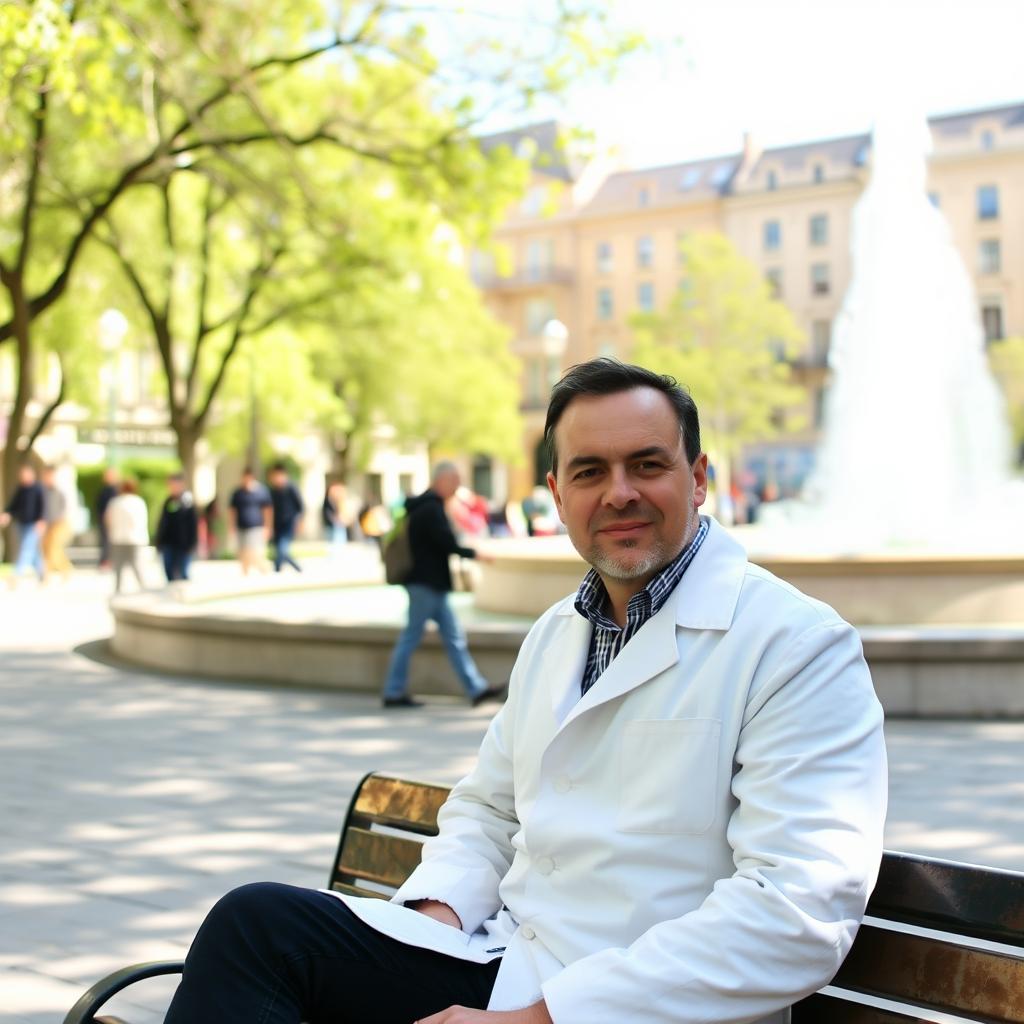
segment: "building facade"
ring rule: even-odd
[[[761,445],[750,446],[743,459],[749,472],[784,489],[797,488],[811,465],[820,429],[832,326],[851,278],[850,231],[852,211],[870,176],[871,137],[859,135],[762,150],[748,137],[737,154],[639,170],[615,169],[602,162],[574,163],[557,145],[557,126],[550,122],[488,139],[488,144],[507,144],[534,162],[531,186],[497,232],[496,255],[474,257],[472,271],[493,313],[511,329],[513,351],[522,359],[523,466],[510,471],[509,496],[519,499],[544,478],[540,444],[549,388],[566,366],[603,354],[629,359],[632,343],[630,319],[635,312],[664,308],[680,283],[679,242],[689,232],[720,231],[764,273],[805,334],[804,352],[794,361],[794,375],[808,390],[807,428]],[[931,201],[942,211],[977,292],[980,317],[987,341],[1024,334],[1024,104],[929,118],[932,141],[928,185]]]

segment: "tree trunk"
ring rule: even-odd
[[[16,348],[17,377],[15,399],[7,420],[7,434],[2,456],[2,490],[3,508],[9,502],[16,488],[19,467],[26,454],[21,448],[21,439],[25,432],[25,423],[34,385],[34,361],[31,343],[31,316],[24,294],[24,280],[20,271],[11,271],[2,275],[12,303],[12,319]],[[13,550],[13,527],[8,527],[4,537],[4,559],[10,561]]]
[[[196,465],[196,446],[199,439],[199,432],[190,426],[180,425],[175,427],[177,451],[188,490],[193,491],[194,485],[194,477]]]

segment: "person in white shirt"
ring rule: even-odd
[[[105,514],[105,523],[109,539],[112,564],[115,576],[115,593],[121,593],[123,570],[129,566],[135,576],[139,589],[145,589],[139,563],[139,552],[149,544],[148,510],[144,500],[138,493],[136,482],[126,479],[121,485],[120,493],[108,504]]]
[[[571,542],[592,567],[578,590],[540,617],[521,647],[505,704],[491,724],[472,772],[455,787],[438,817],[439,834],[426,842],[420,864],[390,902],[266,883],[237,888],[213,908],[196,937],[165,1024],[297,1024],[301,1021],[372,1021],[379,1024],[784,1024],[790,1005],[828,983],[851,948],[880,864],[887,792],[882,716],[856,631],[829,608],[749,562],[741,545],[704,513],[708,476],[694,400],[670,378],[604,358],[570,369],[553,390],[544,433],[552,460],[547,482]]]

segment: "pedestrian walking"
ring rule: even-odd
[[[244,575],[248,575],[252,568],[264,573],[270,571],[265,555],[270,532],[271,500],[266,487],[258,481],[251,467],[246,466],[243,471],[240,484],[232,493],[229,503],[230,531],[235,535],[239,561]]]
[[[120,474],[117,468],[110,466],[103,471],[103,484],[97,496],[95,506],[96,521],[100,545],[99,568],[103,570],[110,568],[111,555],[109,538],[107,532],[105,515],[108,505],[120,492]]]
[[[168,496],[163,505],[157,529],[156,545],[161,554],[168,582],[187,580],[192,557],[198,541],[198,520],[193,496],[186,486],[184,475],[178,472],[168,478]]]
[[[348,541],[347,504],[347,493],[344,484],[339,481],[335,481],[328,486],[324,499],[322,510],[322,517],[324,526],[329,542],[332,557],[337,558]]]
[[[111,561],[115,577],[115,594],[120,593],[122,588],[122,576],[125,568],[130,568],[135,576],[139,590],[144,590],[145,586],[140,567],[140,553],[149,543],[148,509],[144,500],[138,493],[137,483],[127,478],[121,485],[121,493],[108,504],[106,515],[106,526],[110,540]]]
[[[458,469],[452,463],[442,462],[435,468],[430,488],[422,494],[408,499],[406,505],[408,539],[412,557],[412,567],[404,584],[409,598],[408,622],[399,637],[392,656],[382,698],[384,707],[415,707],[421,704],[407,693],[409,663],[421,640],[427,621],[433,620],[437,625],[450,662],[473,705],[503,697],[505,687],[489,686],[470,655],[464,633],[449,604],[448,595],[453,588],[448,558],[455,553],[466,558],[478,558],[474,549],[459,545],[445,511],[445,503],[455,494],[460,482]]]
[[[291,545],[300,526],[305,509],[302,497],[298,489],[289,476],[287,468],[284,463],[278,462],[271,467],[269,475],[270,491],[272,506],[274,557],[274,570],[279,573],[284,565],[287,564],[299,572],[303,570],[291,554]]]
[[[0,518],[0,527],[5,527],[13,522],[18,542],[18,551],[10,581],[12,589],[16,586],[21,576],[34,571],[41,581],[45,575],[41,544],[45,528],[45,497],[43,488],[38,481],[35,470],[27,463],[19,469],[18,484],[5,511]]]
[[[47,466],[42,470],[41,479],[44,495],[44,517],[45,525],[42,541],[44,573],[48,578],[51,573],[58,573],[66,583],[72,573],[72,565],[66,551],[71,532],[67,512],[68,500],[56,483],[56,474],[53,467]]]

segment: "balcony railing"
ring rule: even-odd
[[[483,275],[474,275],[474,281],[481,288],[488,290],[510,291],[524,289],[544,285],[558,285],[565,286],[573,284],[575,275],[571,268],[557,266],[537,266],[524,268],[508,276],[500,276],[495,274]]]

